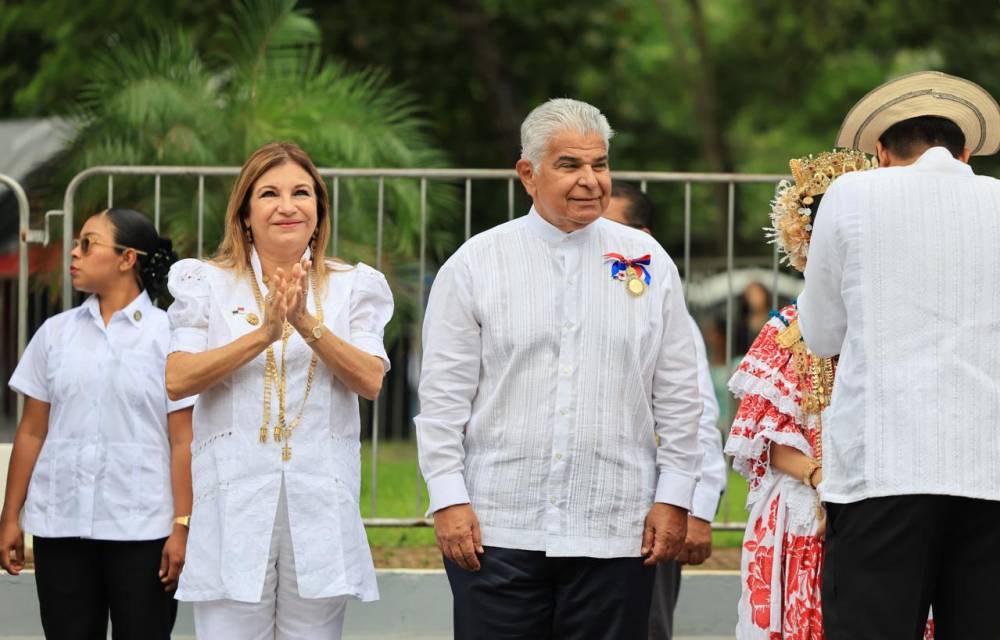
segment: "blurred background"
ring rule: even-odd
[[[0,5],[0,171],[22,183],[29,197],[31,229],[44,229],[46,211],[61,209],[72,177],[96,165],[238,166],[261,143],[276,139],[296,141],[324,168],[511,168],[519,155],[519,123],[531,108],[550,97],[571,96],[599,106],[617,131],[610,148],[612,170],[784,174],[790,158],[829,149],[846,110],[870,89],[896,75],[929,68],[967,77],[1000,96],[1000,3],[995,0],[932,0],[805,2],[778,0],[583,0],[555,3],[538,0],[455,0],[450,2],[237,0],[174,1],[146,0],[1,0]],[[424,509],[412,438],[421,308],[435,269],[467,236],[526,212],[530,204],[518,183],[434,180],[427,186],[426,237],[421,236],[421,184],[415,180],[386,180],[382,194],[384,217],[379,237],[379,180],[340,180],[338,256],[379,265],[391,280],[398,307],[386,341],[394,366],[378,406],[366,406],[366,516],[417,517]],[[685,184],[650,182],[646,187],[656,207],[654,234],[684,268],[689,304],[706,337],[723,412],[719,427],[725,434],[733,405],[724,387],[731,368],[775,306],[795,297],[800,277],[785,267],[776,278],[774,249],[763,240],[776,180],[738,186],[731,209],[726,184],[692,184],[685,232]],[[199,236],[208,255],[218,242],[231,177],[204,178],[164,177],[158,187],[148,175],[114,178],[113,202],[152,214],[156,207],[181,256],[197,254]],[[0,372],[5,383],[17,361],[18,206],[11,191],[0,186]],[[60,306],[62,243],[56,221],[49,244],[30,244],[28,336]],[[84,180],[73,197],[76,227],[111,198],[106,178]],[[0,397],[0,443],[12,441],[17,398],[5,388]],[[427,531],[378,532],[387,547],[430,545]],[[742,520],[743,483],[733,483],[720,520]],[[997,176],[997,159],[976,159],[975,171]],[[376,414],[381,449],[373,452],[370,443]],[[368,498],[377,477],[379,502]]]

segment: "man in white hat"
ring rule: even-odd
[[[818,489],[829,510],[822,590],[825,632],[831,640],[919,638],[931,605],[938,639],[997,637],[993,582],[1000,573],[1000,293],[1000,180],[976,175],[966,163],[970,155],[994,154],[1000,146],[1000,108],[989,94],[973,82],[935,72],[921,72],[893,80],[867,94],[845,118],[837,143],[878,155],[880,169],[841,176],[826,193],[814,224],[798,321],[806,343],[817,356],[841,356],[831,403],[823,418],[823,476]]]

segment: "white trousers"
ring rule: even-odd
[[[301,598],[298,591],[284,483],[283,480],[272,537],[261,601],[257,603],[248,603],[231,600],[217,600],[192,603],[197,640],[340,640],[345,616],[347,597],[312,599]]]

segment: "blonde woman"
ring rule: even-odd
[[[200,393],[193,420],[192,471],[194,501],[186,565],[176,597],[193,602],[196,632],[202,638],[340,638],[347,599],[370,601],[378,599],[373,565],[358,507],[360,480],[358,396],[375,399],[389,365],[381,338],[394,306],[384,275],[360,263],[353,267],[324,258],[331,230],[325,185],[307,154],[293,143],[269,143],[255,151],[245,163],[230,195],[222,244],[212,261],[183,260],[172,268],[168,285],[175,301],[168,311],[173,331],[166,375],[168,393],[175,399]]]

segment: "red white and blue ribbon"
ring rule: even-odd
[[[610,274],[612,279],[623,279],[629,267],[633,269],[640,278],[642,278],[646,285],[650,285],[651,277],[648,268],[651,261],[651,256],[647,254],[643,256],[629,259],[618,253],[608,253],[603,256],[606,261],[611,263],[611,269]]]

